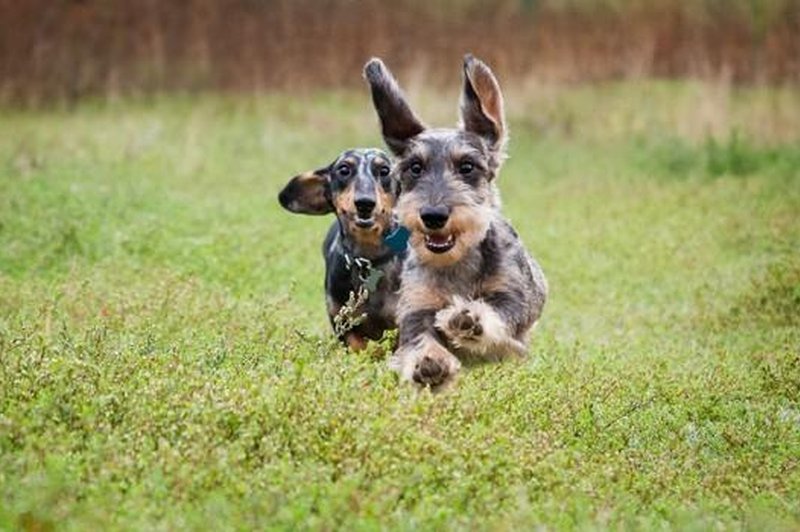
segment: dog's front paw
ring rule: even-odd
[[[450,377],[450,370],[446,360],[425,355],[414,364],[414,373],[411,374],[411,380],[422,386],[428,386],[435,388],[445,383]]]
[[[485,360],[496,360],[509,356],[517,355],[524,356],[527,348],[524,344],[509,334],[509,328],[495,309],[481,299],[467,300],[455,296],[451,305],[439,311],[436,315],[434,327],[446,337],[447,341],[459,357],[470,356],[477,356]]]
[[[391,366],[399,372],[403,380],[411,381],[420,387],[428,387],[434,391],[440,391],[453,382],[459,370],[461,365],[457,358],[432,337],[424,337],[413,344],[401,349],[394,357]]]
[[[467,338],[473,338],[480,337],[483,333],[483,328],[480,322],[480,317],[467,308],[463,308],[457,313],[451,316],[448,322],[448,329],[455,334]]]
[[[435,327],[446,336],[448,340],[453,346],[458,348],[470,345],[480,341],[484,333],[484,329],[480,315],[470,308],[465,301],[457,299],[452,305],[439,311],[436,316]]]

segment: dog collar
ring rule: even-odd
[[[402,253],[407,248],[410,232],[406,227],[398,223],[387,234],[383,236],[383,242],[388,247],[396,254]]]
[[[383,271],[379,267],[391,260],[406,249],[408,238],[410,233],[405,227],[398,225],[383,237],[384,244],[389,248],[389,252],[374,259],[370,259],[365,257],[353,256],[349,251],[345,250],[344,255],[345,262],[347,269],[354,272],[362,284],[370,293],[375,291],[378,283],[383,276]]]
[[[344,256],[347,268],[355,273],[358,279],[365,288],[371,293],[375,291],[380,280],[383,276],[383,271],[375,266],[372,260],[362,257],[352,257],[346,252]]]
[[[410,234],[409,230],[398,223],[394,218],[393,223],[389,231],[383,235],[384,245],[389,249],[388,253],[374,259],[355,256],[347,248],[343,246],[343,255],[347,269],[353,273],[360,283],[356,291],[351,292],[347,303],[341,307],[334,320],[334,327],[338,337],[343,337],[345,333],[362,321],[366,314],[354,314],[357,310],[370,296],[377,288],[380,281],[384,277],[384,272],[379,266],[387,262],[405,251]]]
[[[382,236],[382,241],[384,245],[388,250],[385,254],[369,259],[355,255],[347,244],[347,240],[341,221],[337,220],[339,224],[340,235],[347,267],[349,270],[358,261],[368,261],[371,267],[381,266],[406,250],[410,236],[410,231],[404,226],[400,224],[396,218],[392,218],[392,223],[388,230]]]

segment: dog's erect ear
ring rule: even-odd
[[[466,130],[477,134],[486,140],[493,152],[501,155],[504,149],[507,133],[505,123],[502,94],[497,80],[489,67],[484,63],[468,53],[464,58],[464,84],[461,102],[461,112],[462,128]]]
[[[320,215],[333,212],[334,208],[331,199],[329,172],[329,167],[301,174],[292,178],[280,193],[278,198],[281,205],[286,209],[294,213]]]
[[[395,155],[402,155],[405,151],[409,140],[423,131],[426,127],[415,115],[407,103],[394,77],[379,58],[373,58],[365,65],[364,75],[370,85],[373,102],[381,123],[383,137],[387,145]]]

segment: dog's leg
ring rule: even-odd
[[[356,333],[352,332],[347,332],[344,337],[344,340],[348,347],[353,351],[360,351],[364,349],[367,345],[367,341],[363,337]]]
[[[527,350],[526,345],[515,338],[512,333],[514,326],[503,314],[502,310],[491,304],[489,300],[483,298],[471,300],[455,297],[451,305],[437,312],[435,319],[435,327],[445,335],[454,348],[476,357],[493,360],[516,356],[524,356]]]
[[[440,341],[433,325],[437,309],[424,309],[412,312],[401,318],[399,328],[400,334],[399,347],[390,362],[390,367],[400,375],[401,380],[412,382],[421,387],[429,387],[434,391],[439,391],[445,388],[454,381],[461,365],[459,361]]]
[[[426,334],[419,337],[413,342],[400,347],[390,362],[390,367],[398,372],[402,380],[412,382],[421,387],[430,387],[432,391],[441,391],[454,382],[461,365],[458,359],[431,335]]]

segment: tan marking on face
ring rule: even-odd
[[[353,213],[355,210],[354,200],[355,192],[354,180],[348,184],[347,188],[338,193],[334,199],[334,204],[336,208],[337,214],[344,214]]]
[[[383,245],[383,234],[391,224],[394,205],[394,200],[391,194],[383,189],[379,183],[375,182],[376,194],[376,205],[373,214],[375,222],[370,228],[359,227],[355,222],[357,210],[355,204],[355,179],[353,179],[346,189],[339,193],[334,200],[337,213],[345,222],[347,232],[349,236],[357,245],[365,250],[377,250]]]
[[[353,241],[362,249],[366,251],[376,251],[382,246],[382,224],[376,222],[372,227],[366,228],[361,228],[356,225],[354,221],[348,220],[348,231]]]
[[[419,206],[410,195],[402,198],[398,205],[398,214],[403,223],[411,232],[409,243],[415,251],[421,263],[434,268],[450,266],[460,261],[469,250],[479,244],[485,236],[489,226],[489,214],[482,206],[457,206],[452,209],[446,226],[435,233],[440,234],[452,234],[455,239],[455,245],[448,252],[438,254],[430,251],[425,244],[425,234],[431,232],[425,228],[419,216]]]
[[[337,194],[334,200],[336,208],[337,214],[345,223],[346,230],[349,236],[355,243],[368,248],[372,248],[379,244],[381,232],[379,232],[377,223],[369,228],[364,228],[358,227],[355,223],[356,210],[355,203],[355,179],[353,179],[344,190]]]
[[[381,185],[376,182],[376,206],[374,211],[376,233],[381,238],[383,234],[390,226],[392,219],[392,212],[395,202],[393,197],[390,192],[385,191]],[[382,243],[382,238],[379,243]]]

